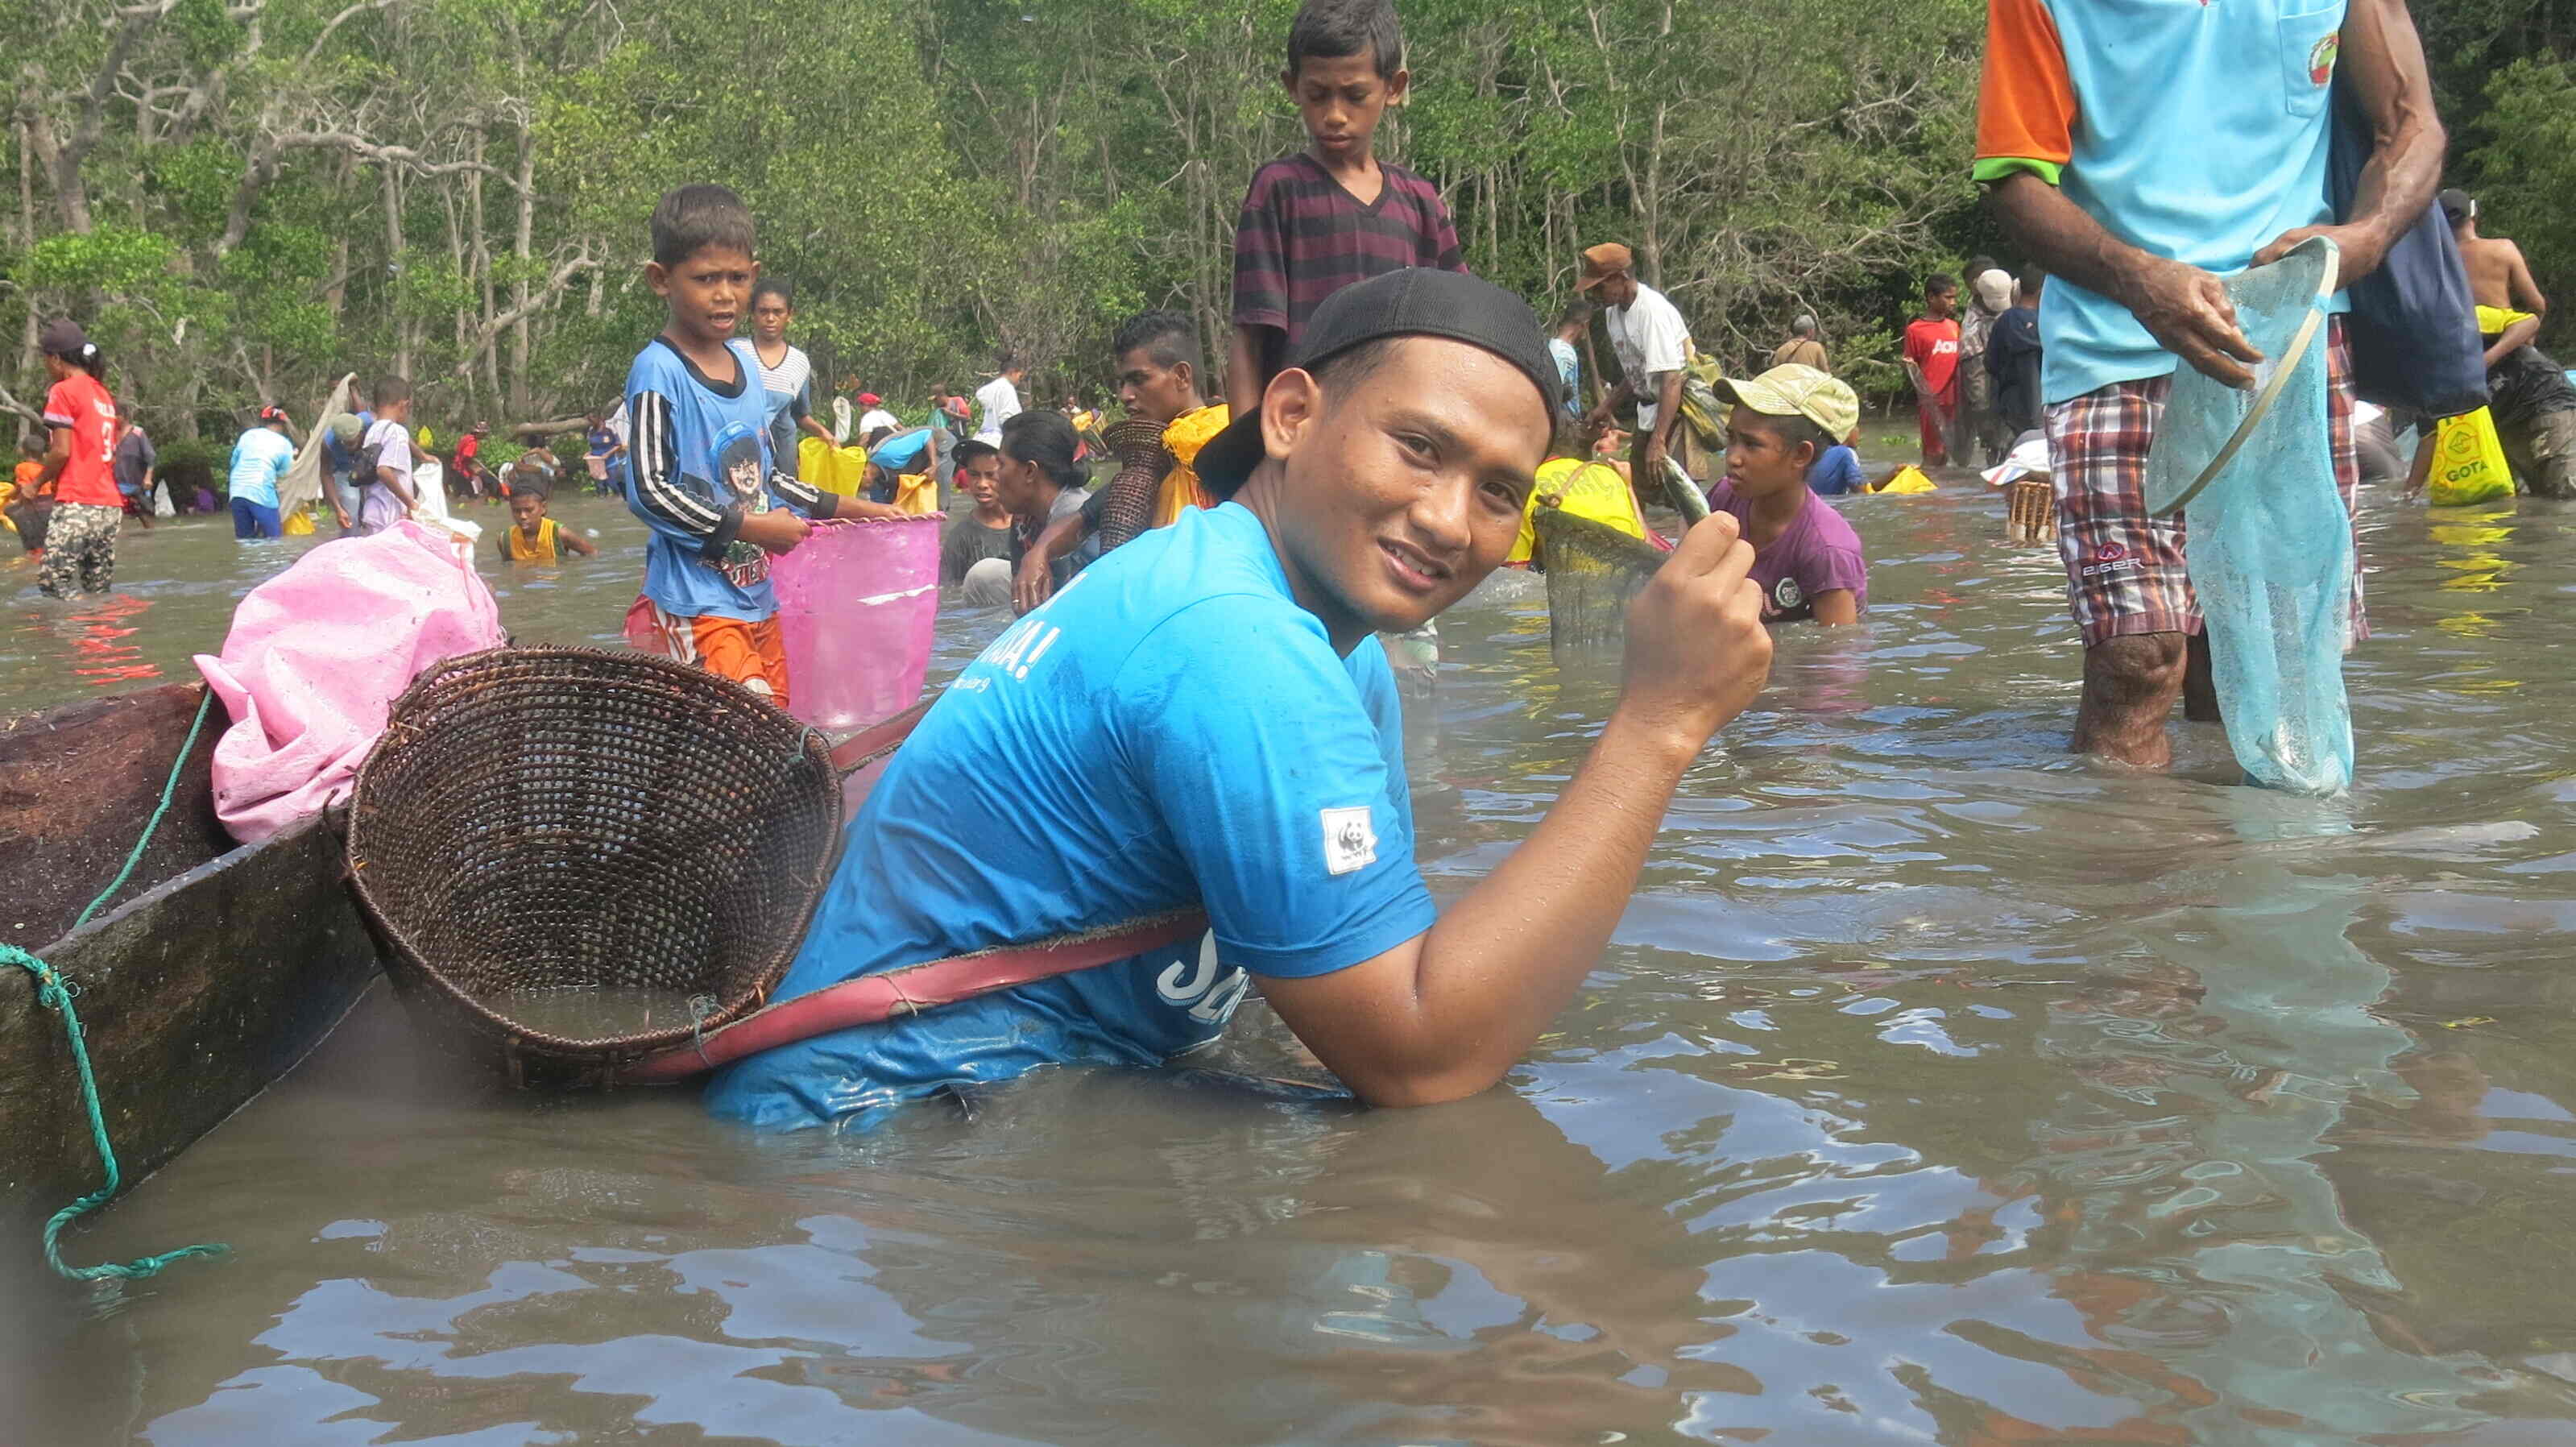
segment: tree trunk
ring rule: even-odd
[[[527,314],[530,299],[535,191],[534,185],[536,149],[525,112],[519,121],[519,153],[517,175],[517,208],[514,251],[518,266],[513,305],[522,315],[513,328],[511,352],[510,411],[523,416],[529,411],[529,379],[532,345],[532,324]],[[596,279],[589,290],[594,312],[599,293]]]

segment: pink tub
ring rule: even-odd
[[[852,731],[904,710],[917,701],[927,673],[937,612],[942,517],[817,524],[806,542],[771,563],[783,643],[788,661],[791,715],[829,733]]]

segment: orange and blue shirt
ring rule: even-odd
[[[2287,231],[2332,220],[2326,187],[2332,88],[2347,0],[1990,0],[1975,178],[1988,184],[2025,171],[2057,187],[2117,239],[2144,251],[2225,275],[2248,267],[2255,252]],[[2043,391],[2048,402],[2068,400],[2113,383],[2169,375],[2178,363],[2121,304],[2066,281],[2052,280],[2042,303]]]

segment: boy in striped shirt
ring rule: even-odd
[[[1400,104],[1409,84],[1400,28],[1391,0],[1306,0],[1291,25],[1282,82],[1298,106],[1311,143],[1308,150],[1265,164],[1253,176],[1235,231],[1233,329],[1228,361],[1226,402],[1238,417],[1254,407],[1316,307],[1344,286],[1405,267],[1466,270],[1453,221],[1434,186],[1408,169],[1373,157],[1373,133],[1388,107]]]

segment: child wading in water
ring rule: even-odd
[[[1734,404],[1728,425],[1727,476],[1711,491],[1711,509],[1733,515],[1756,555],[1749,577],[1762,588],[1765,621],[1813,620],[1829,624],[1855,624],[1866,607],[1867,573],[1860,542],[1847,520],[1806,485],[1807,469],[1858,425],[1858,398],[1846,384],[1814,368],[1794,364],[1771,369],[1752,381],[1726,380],[1716,390],[1722,399]]]
[[[77,324],[65,318],[46,325],[39,341],[52,382],[43,416],[50,443],[36,485],[53,496],[56,505],[46,531],[48,545],[38,586],[47,597],[64,598],[75,592],[104,594],[112,584],[117,536],[123,513],[123,500],[112,475],[116,403],[102,384],[104,359]]]
[[[768,407],[752,342],[732,337],[758,275],[753,217],[737,195],[721,185],[680,186],[662,197],[650,220],[652,255],[646,281],[668,304],[669,325],[635,359],[626,384],[633,480],[629,506],[651,528],[644,591],[629,615],[628,635],[786,705],[790,685],[767,556],[789,551],[811,531],[803,513],[819,518],[899,517],[894,509],[821,491],[778,470],[770,448]]]
[[[14,468],[12,493],[4,503],[0,503],[27,556],[41,562],[45,543],[46,525],[52,509],[51,501],[38,495],[36,488],[44,468],[45,443],[31,437],[21,441],[21,458]]]
[[[548,493],[528,480],[515,484],[510,499],[512,526],[501,533],[498,550],[506,562],[549,562],[558,560],[563,551],[586,557],[595,556],[597,547],[581,535],[562,529],[547,516]]]

